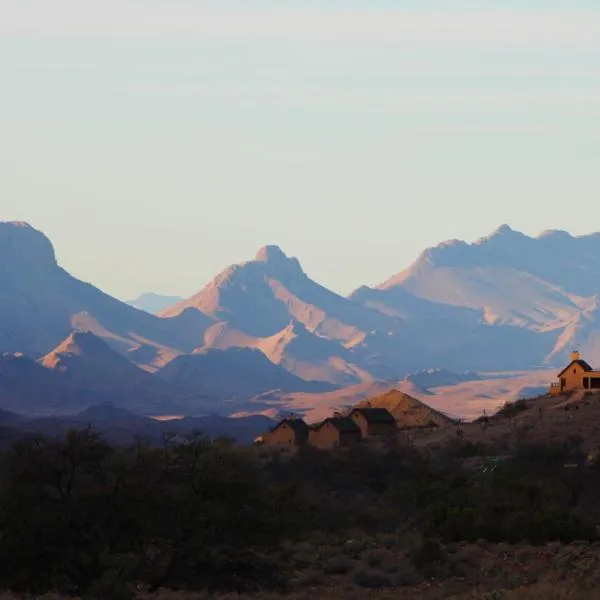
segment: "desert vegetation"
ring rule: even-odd
[[[376,448],[365,445],[336,453],[304,448],[294,454],[236,447],[224,440],[210,442],[198,434],[181,443],[165,437],[163,447],[112,447],[91,431],[78,431],[60,440],[40,437],[24,439],[0,457],[0,587],[15,594],[59,594],[94,599],[229,597],[293,598],[318,597],[382,597],[403,590],[407,597],[460,597],[458,593],[492,593],[495,589],[516,590],[525,585],[543,588],[549,564],[563,575],[575,565],[586,574],[577,585],[596,585],[590,578],[600,564],[596,524],[600,516],[598,468],[582,454],[577,438],[549,444],[522,444],[498,461],[494,446],[476,446],[460,439],[420,451],[391,439]],[[443,585],[448,596],[432,596]],[[563,585],[558,575],[553,594]],[[493,597],[567,597],[571,596],[500,596]]]

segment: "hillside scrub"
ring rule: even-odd
[[[160,588],[214,592],[284,591],[290,588],[300,564],[312,568],[319,564],[323,575],[349,574],[358,585],[368,588],[397,586],[421,578],[444,577],[456,572],[443,544],[483,541],[514,544],[596,539],[594,508],[598,506],[597,467],[578,468],[565,477],[565,463],[583,462],[576,438],[562,444],[524,446],[492,470],[467,467],[459,452],[442,447],[426,454],[389,440],[382,448],[360,447],[329,453],[303,447],[296,455],[234,447],[225,441],[210,442],[198,434],[179,444],[166,438],[163,447],[112,448],[92,431],[71,432],[62,440],[39,438],[23,440],[0,457],[0,588],[37,595],[52,591],[89,598],[129,599],[140,586],[151,592]],[[338,555],[318,551],[337,539],[345,540]],[[368,547],[368,540],[386,536],[386,549]]]

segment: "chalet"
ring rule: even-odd
[[[581,359],[579,352],[573,352],[571,356],[571,362],[558,375],[558,381],[551,384],[550,391],[551,395],[558,395],[566,391],[579,390],[600,389],[600,371],[596,371],[585,361]]]
[[[262,444],[266,446],[300,446],[306,444],[309,439],[309,427],[302,419],[290,418],[281,421],[267,433],[263,434],[262,439]]]
[[[350,413],[349,418],[353,420],[360,429],[363,437],[368,437],[372,436],[394,434],[397,430],[397,424],[393,415],[386,408],[372,408],[356,408]]]
[[[311,426],[310,430],[309,441],[310,445],[320,449],[330,449],[338,447],[345,447],[353,445],[360,442],[362,438],[361,429],[353,420],[347,417],[331,417],[318,424]]]

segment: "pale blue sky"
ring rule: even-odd
[[[474,241],[505,222],[532,235],[552,227],[583,233],[600,229],[600,9],[599,1],[459,1],[239,0],[0,0],[0,220],[26,220],[52,237],[61,263],[76,275],[124,299],[146,290],[179,294],[192,294],[227,264],[251,258],[261,244],[274,243],[300,259],[309,275],[343,294],[362,284],[375,284],[407,266],[425,247],[453,237]]]

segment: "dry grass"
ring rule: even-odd
[[[504,418],[500,416],[489,418],[489,426],[476,422],[465,424],[462,429],[464,441],[503,448],[508,451],[522,441],[547,443],[553,440],[564,440],[567,435],[580,436],[583,442],[583,448],[588,451],[597,451],[599,447],[598,436],[600,429],[600,393],[583,396],[576,394],[569,397],[542,397],[525,401],[527,409],[510,418]],[[419,447],[427,447],[433,445],[442,445],[457,438],[457,430],[454,426],[440,429],[432,433],[425,431],[413,433],[413,441]]]

